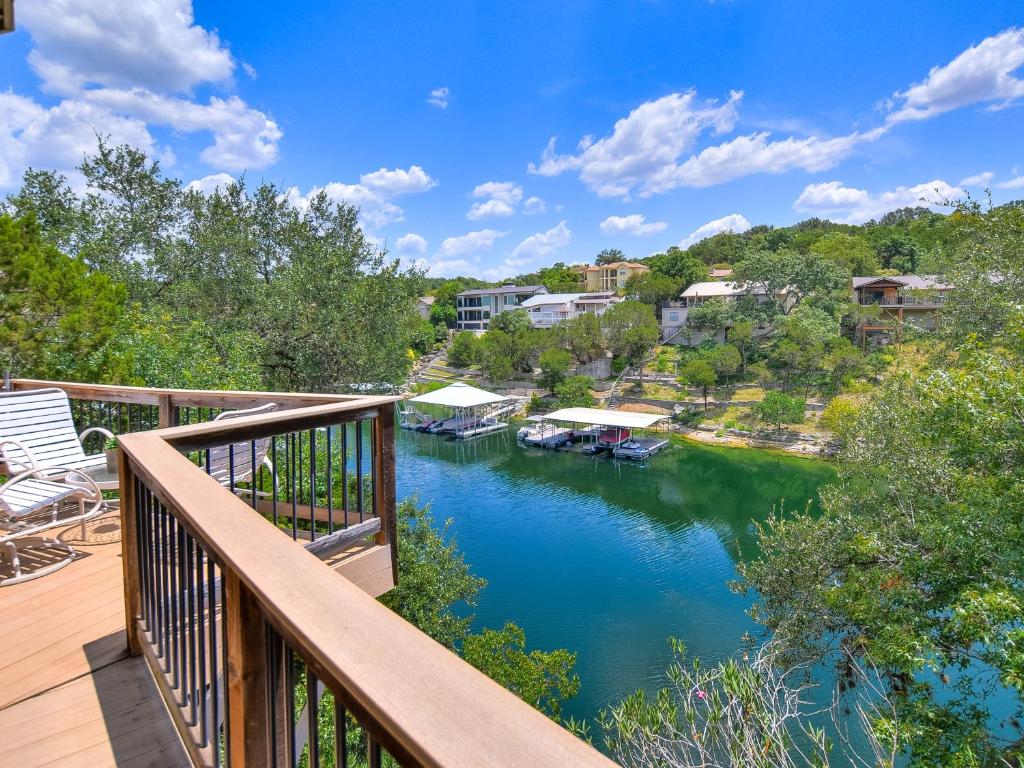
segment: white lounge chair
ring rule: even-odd
[[[251,495],[255,488],[255,474],[261,465],[267,467],[273,479],[275,491],[277,487],[277,480],[274,466],[268,455],[271,442],[271,438],[262,438],[254,441],[242,442],[211,448],[207,457],[208,473],[224,486],[233,486],[234,493]],[[212,421],[220,421],[273,412],[279,407],[276,403],[269,403],[262,406],[241,410],[223,411]],[[248,483],[251,488],[240,488],[236,485],[243,482]],[[255,491],[257,496],[269,496],[266,492]]]
[[[84,438],[93,433],[98,433],[109,439],[115,435],[101,427],[92,427],[76,435],[68,396],[62,389],[53,388],[11,392],[0,392],[0,462],[6,465],[9,477],[35,468],[48,470],[43,476],[53,480],[61,476],[61,468],[86,471],[105,468],[106,458],[104,453],[87,455],[83,447]]]
[[[0,586],[16,584],[49,574],[69,564],[76,557],[72,545],[55,538],[43,537],[35,535],[50,529],[81,523],[84,531],[85,522],[105,511],[101,492],[92,479],[82,471],[68,467],[51,467],[45,469],[35,468],[15,475],[0,486],[0,560],[8,560],[9,568],[0,567]],[[39,550],[45,550],[44,562],[26,572],[23,568],[21,552],[27,549],[35,550],[39,560]],[[56,469],[67,482],[56,482],[45,477]],[[52,552],[56,552],[59,559],[53,560]]]

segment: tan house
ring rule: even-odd
[[[858,327],[858,335],[862,346],[888,344],[894,337],[898,340],[905,323],[925,331],[939,328],[941,320],[941,310],[952,287],[936,275],[898,275],[894,276],[853,276],[851,289],[854,302],[862,306],[878,305],[880,309],[879,317],[864,320]]]
[[[648,272],[649,268],[643,264],[631,262],[616,262],[604,265],[581,265],[574,268],[579,273],[581,290],[588,292],[620,291],[625,288],[626,282],[631,276]]]
[[[424,320],[429,319],[432,308],[436,298],[432,296],[422,296],[417,299],[416,307],[419,314]]]

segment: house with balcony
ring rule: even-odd
[[[521,307],[528,311],[531,325],[536,328],[550,328],[562,322],[584,314],[603,315],[611,305],[622,300],[614,291],[585,293],[538,294],[524,301]]]
[[[376,601],[401,578],[396,535],[394,396],[182,390],[13,379],[0,395],[0,454],[7,476],[0,493],[0,766],[57,766],[187,768],[322,766],[570,766],[612,768],[610,760]],[[113,468],[102,454],[107,433],[119,437]]]
[[[519,309],[526,300],[536,295],[547,293],[547,288],[541,285],[521,286],[508,284],[499,287],[467,290],[456,295],[457,327],[461,330],[487,330],[491,319],[502,312]]]
[[[853,302],[862,306],[878,306],[879,317],[863,319],[858,325],[857,334],[863,348],[869,345],[884,345],[900,338],[906,324],[918,330],[935,330],[941,325],[941,311],[953,286],[937,275],[897,275],[893,276],[853,276],[851,283],[851,294]]]
[[[784,304],[788,299],[785,291],[781,291],[773,298],[762,288],[754,284],[725,281],[707,281],[692,284],[684,290],[678,299],[668,302],[662,307],[661,318],[661,340],[665,342],[695,346],[710,338],[720,343],[725,342],[726,328],[713,333],[709,333],[687,325],[689,310],[715,298],[719,298],[727,302],[734,302],[744,297],[751,297],[759,304],[766,304],[775,299]]]
[[[623,261],[602,265],[579,265],[574,268],[579,276],[581,290],[588,292],[603,292],[607,291],[622,292],[628,279],[634,275],[643,274],[649,271],[648,267],[643,264]]]

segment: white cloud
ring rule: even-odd
[[[796,168],[811,172],[817,172],[833,167],[852,153],[858,144],[876,139],[884,133],[884,128],[827,139],[812,137],[800,139],[790,137],[783,140],[769,141],[769,132],[760,132],[735,138],[719,145],[706,148],[680,165],[665,169],[659,178],[653,181],[651,186],[658,191],[664,191],[678,186],[707,187],[758,173],[781,173]]]
[[[644,103],[616,122],[611,135],[597,140],[588,135],[579,141],[577,155],[558,155],[555,151],[555,138],[550,140],[542,155],[539,166],[531,163],[528,168],[530,173],[546,176],[556,176],[568,170],[578,171],[580,179],[592,190],[602,197],[627,197],[634,191],[645,196],[671,188],[658,183],[658,179],[671,173],[684,153],[691,151],[698,137],[709,129],[718,134],[732,130],[743,93],[734,90],[724,104],[712,100],[696,105],[696,94],[693,90],[683,93],[675,93]]]
[[[685,249],[698,242],[719,233],[728,231],[739,234],[751,228],[751,224],[742,214],[734,213],[708,222],[697,228],[679,243],[679,247]]]
[[[417,233],[410,232],[400,237],[396,241],[396,250],[401,254],[408,255],[419,254],[421,255],[425,253],[428,247],[428,241]]]
[[[235,64],[230,52],[222,46],[217,34],[195,25],[191,0],[134,0],[130,4],[114,0],[94,0],[84,3],[67,0],[19,3],[18,20],[31,35],[35,47],[29,62],[48,86],[61,92],[76,91],[86,84],[120,87],[140,86],[155,91],[183,92],[201,83],[226,81],[232,76]]]
[[[100,128],[112,143],[128,143],[154,156],[160,153],[153,138],[141,120],[114,114],[101,107],[81,101],[64,101],[46,109],[32,100],[12,93],[0,93],[0,187],[13,186],[28,166],[59,169],[76,178],[72,171],[87,154],[95,151],[97,142],[96,133]]]
[[[292,203],[300,207],[306,206],[311,198],[323,191],[329,199],[360,207],[360,222],[371,228],[378,228],[404,219],[404,211],[391,200],[401,195],[426,192],[436,186],[437,182],[419,166],[414,165],[407,169],[382,169],[362,175],[358,184],[349,184],[334,182],[312,188],[304,195],[295,187],[289,188],[285,194]]]
[[[426,100],[427,103],[432,105],[441,109],[446,109],[449,103],[450,91],[447,86],[442,86],[431,91],[429,96]]]
[[[1024,188],[1024,175],[1019,175],[1011,179],[997,184],[996,187],[1002,189],[1015,189]]]
[[[166,126],[181,134],[212,133],[212,143],[201,150],[200,159],[216,170],[238,171],[264,167],[276,161],[281,132],[275,121],[237,96],[211,97],[203,104],[191,95],[191,88],[206,83],[221,83],[230,88],[236,61],[215,33],[195,25],[190,0],[138,0],[129,4],[103,0],[82,4],[63,0],[19,6],[19,19],[30,33],[34,46],[28,59],[47,92],[58,94],[64,99],[49,109],[21,97],[35,107],[31,124],[24,124],[24,103],[12,120],[0,121],[0,157],[5,166],[2,176],[9,185],[29,162],[70,174],[85,153],[95,151],[96,134],[109,135],[111,143],[127,143],[167,161],[174,157],[168,148],[158,148],[150,132],[151,126]]]
[[[542,198],[535,196],[530,196],[523,204],[523,210],[524,214],[529,215],[542,214],[546,212],[546,204]]]
[[[833,218],[846,223],[862,223],[871,219],[876,219],[888,212],[898,208],[919,206],[938,207],[946,200],[955,199],[965,194],[963,190],[939,179],[912,186],[901,186],[891,191],[873,194],[865,190],[844,186],[839,180],[807,185],[793,205],[795,209]]]
[[[961,53],[946,65],[933,67],[924,81],[913,85],[904,91],[895,93],[890,101],[891,112],[888,117],[890,123],[927,119],[951,110],[978,103],[988,103],[990,109],[1002,109],[1024,98],[1024,80],[1014,76],[1014,72],[1024,66],[1024,28],[1010,28],[986,39]]]
[[[465,256],[490,249],[497,240],[509,233],[491,229],[484,229],[467,233],[463,235],[450,237],[443,240],[437,252],[437,256],[444,261]]]
[[[571,242],[571,233],[564,220],[545,232],[536,233],[526,238],[518,244],[511,254],[511,259],[524,260],[516,266],[522,266],[526,261],[550,256]]]
[[[470,220],[478,220],[488,218],[494,218],[509,217],[513,215],[517,206],[523,195],[522,187],[512,182],[496,182],[492,181],[481,184],[474,188],[472,196],[479,201],[474,203],[466,214],[466,218]]]
[[[625,216],[610,216],[600,223],[600,229],[602,233],[609,236],[626,235],[636,237],[648,237],[663,231],[667,228],[668,224],[664,222],[645,222],[644,214],[632,214]]]
[[[226,173],[216,173],[192,181],[187,184],[187,188],[196,190],[207,195],[211,194],[219,189],[223,192],[225,190],[237,180],[234,177]]]
[[[964,187],[970,186],[985,187],[989,184],[994,176],[994,173],[990,171],[983,172],[966,177],[959,182],[959,186]]]

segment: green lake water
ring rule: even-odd
[[[751,521],[764,519],[779,503],[791,508],[817,502],[817,488],[835,477],[830,464],[770,452],[675,443],[644,466],[518,446],[511,432],[460,442],[402,431],[397,439],[399,499],[415,495],[421,503],[430,503],[439,522],[451,517],[456,538],[474,572],[488,580],[476,609],[477,627],[496,627],[510,619],[524,628],[531,648],[563,647],[576,651],[581,688],[563,714],[592,719],[600,709],[639,689],[661,687],[670,657],[667,637],[676,636],[707,663],[735,654],[745,632],[757,629],[745,613],[750,601],[731,592],[726,583],[736,576],[736,562],[756,553]]]

